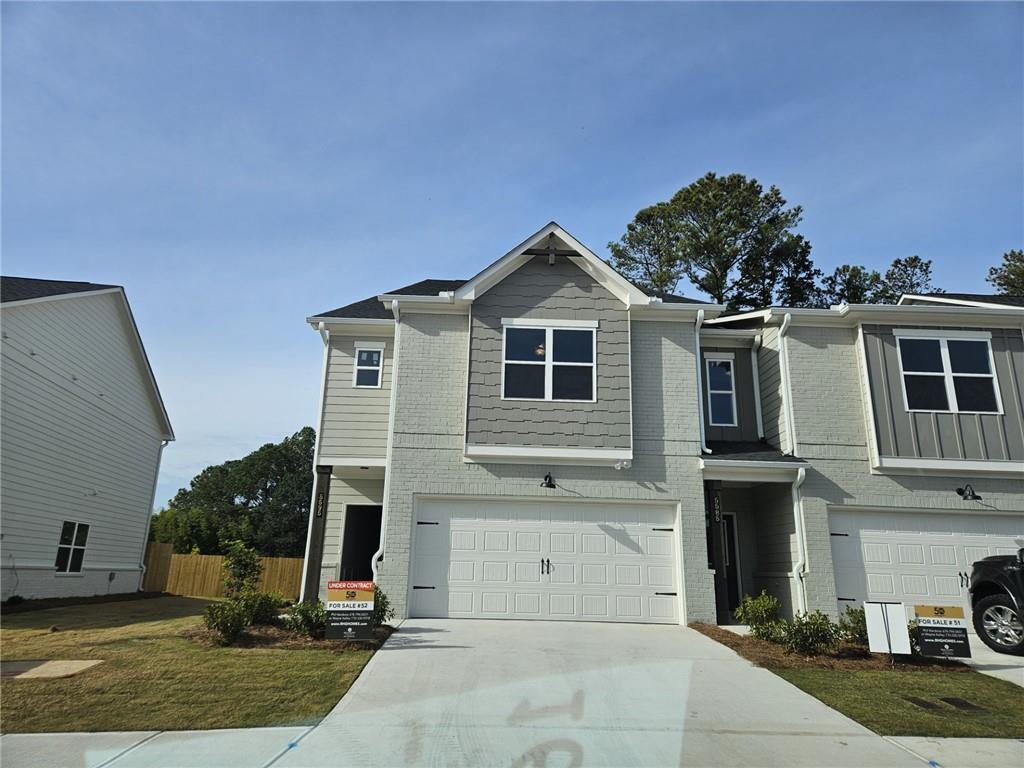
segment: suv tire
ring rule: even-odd
[[[1008,595],[998,594],[984,597],[976,603],[973,609],[973,622],[975,630],[980,639],[990,648],[998,652],[1017,655],[1024,655],[1024,630],[1021,613]]]

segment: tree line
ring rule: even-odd
[[[737,310],[771,306],[826,307],[843,303],[896,303],[901,295],[943,292],[932,280],[932,261],[913,255],[895,259],[884,274],[859,264],[843,264],[827,275],[813,265],[811,243],[796,230],[804,214],[800,205],[789,206],[775,185],[765,190],[758,181],[739,174],[720,176],[712,172],[678,191],[668,202],[660,202],[639,211],[618,241],[608,243],[611,265],[638,285],[656,292],[672,293],[683,278],[716,302]],[[988,281],[1003,295],[1024,295],[1024,251],[1012,250],[1004,254],[1002,264],[989,270]]]

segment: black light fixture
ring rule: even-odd
[[[971,484],[966,484],[962,487],[956,488],[956,492],[964,501],[981,501],[982,497],[975,492]]]
[[[557,487],[550,473],[547,473],[544,477],[539,487],[550,489],[554,489]]]

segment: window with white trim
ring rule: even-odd
[[[55,564],[56,573],[81,573],[90,525],[68,521],[64,521],[60,536]]]
[[[384,350],[379,348],[366,348],[356,347],[355,352],[355,362],[353,376],[353,386],[359,388],[381,388],[383,354]]]
[[[709,422],[711,426],[737,427],[734,364],[733,355],[721,353],[708,353],[705,357]]]
[[[911,412],[1002,413],[998,384],[995,373],[990,339],[987,334],[964,337],[926,334],[914,335],[911,331],[897,334],[900,368],[906,409]]]
[[[517,324],[504,326],[502,373],[502,399],[519,399],[592,402],[597,400],[596,367],[596,327],[567,327]]]

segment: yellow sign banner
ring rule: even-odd
[[[965,615],[962,607],[952,606],[914,605],[915,617],[922,618],[953,619],[964,619]]]

